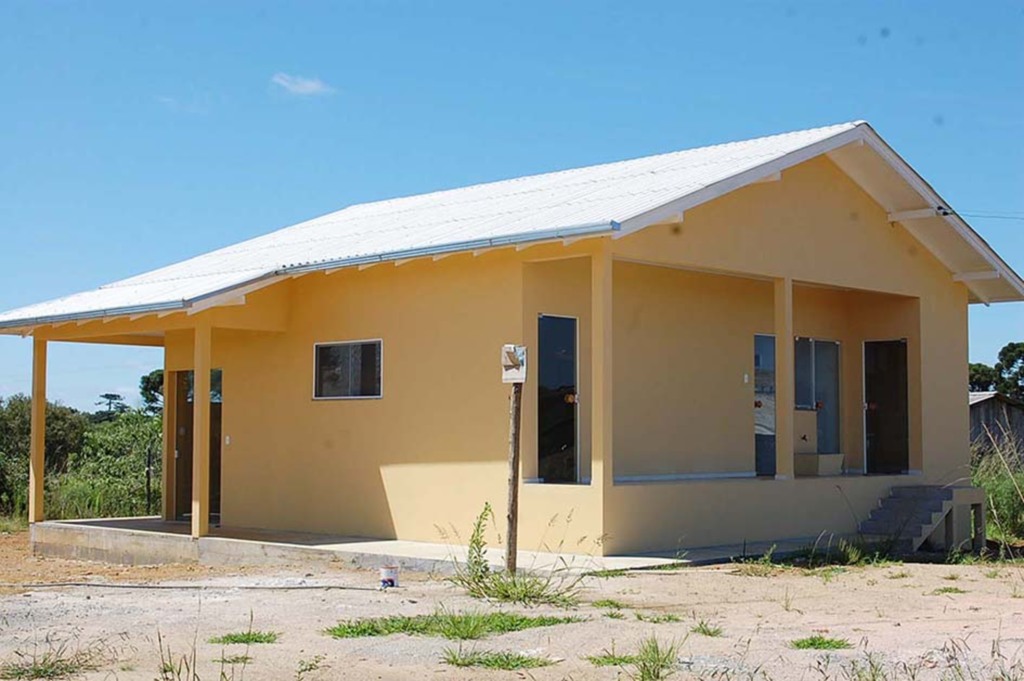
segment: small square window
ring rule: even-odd
[[[382,398],[382,340],[319,344],[315,345],[315,376],[314,397],[319,399],[344,398]]]

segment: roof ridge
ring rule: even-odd
[[[835,128],[838,135],[840,127],[845,131],[867,123],[863,120],[855,120],[811,128],[793,130],[739,140],[723,142],[628,158],[529,174],[501,179],[480,182],[424,192],[397,196],[378,200],[351,204],[318,217],[303,221],[290,227],[301,227],[314,220],[357,207],[383,204],[417,198],[440,195],[450,192],[462,191],[505,183],[512,183],[545,177],[553,177],[570,173],[678,155],[688,153],[748,144],[795,135],[816,133]]]

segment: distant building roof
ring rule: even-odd
[[[983,392],[969,392],[969,406],[973,406],[991,399],[996,399],[1005,403],[1024,408],[1024,403],[1002,394],[996,391],[985,391]]]

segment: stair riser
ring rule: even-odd
[[[951,500],[954,492],[953,489],[930,487],[906,486],[904,487],[896,487],[892,489],[890,498],[904,499],[906,498],[944,500]]]

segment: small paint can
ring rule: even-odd
[[[382,588],[393,588],[399,586],[399,570],[398,566],[385,566],[380,568],[380,583]]]

